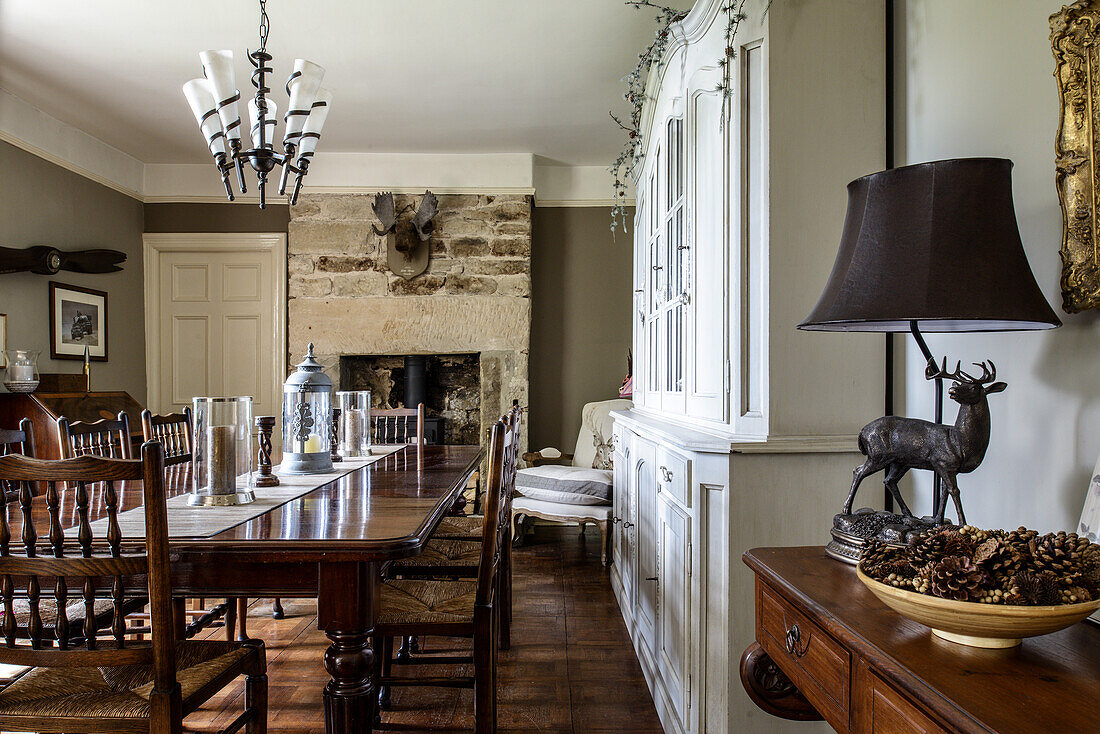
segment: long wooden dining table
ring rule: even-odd
[[[202,597],[236,596],[316,598],[318,625],[332,642],[324,655],[324,665],[331,678],[322,691],[327,733],[371,732],[373,717],[371,671],[374,658],[370,646],[381,566],[387,561],[419,554],[437,525],[463,491],[483,456],[477,446],[408,446],[239,524],[206,537],[170,537],[173,594],[179,596]],[[166,469],[166,490],[169,498],[190,491],[190,463]],[[141,492],[122,490],[120,510],[141,506]],[[47,518],[44,498],[38,496],[34,513]],[[9,512],[18,512],[15,505],[9,505]]]

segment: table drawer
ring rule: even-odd
[[[690,463],[687,458],[661,445],[658,449],[657,458],[657,478],[659,491],[667,492],[678,502],[686,508],[691,508],[691,496]]]
[[[836,728],[846,731],[849,726],[851,659],[848,651],[797,610],[779,594],[758,580],[757,585],[757,639],[768,654],[821,714]]]
[[[869,677],[871,682],[870,701],[871,734],[948,734],[947,730],[938,725],[906,698],[877,675],[873,674]]]

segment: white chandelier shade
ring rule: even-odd
[[[333,92],[326,88],[320,88],[312,105],[301,136],[301,142],[298,152],[299,162],[303,158],[307,159],[312,157],[320,137],[321,132],[326,120]]]
[[[289,97],[289,106],[284,118],[285,128],[283,142],[284,146],[297,144],[307,119],[310,115],[312,106],[326,71],[321,66],[304,59],[295,59],[294,70],[286,84]]]
[[[277,123],[277,104],[272,100],[265,100],[267,108],[264,118],[264,134],[262,143],[260,136],[260,116],[256,99],[251,99],[248,104],[248,110],[252,143],[255,148],[272,147],[272,139]]]
[[[212,155],[223,163],[227,154],[226,138],[221,121],[216,112],[216,104],[214,91],[208,79],[198,78],[189,81],[183,87],[183,91]]]
[[[219,116],[228,139],[239,140],[241,136],[241,122],[237,102],[240,96],[235,84],[233,68],[233,52],[229,50],[207,50],[199,54],[206,78],[210,81],[218,108]]]

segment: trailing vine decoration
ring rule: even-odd
[[[613,176],[614,200],[611,228],[613,234],[619,226],[626,230],[626,207],[627,179],[645,154],[640,148],[642,142],[640,129],[642,113],[646,99],[645,88],[649,70],[655,62],[659,68],[668,41],[670,25],[684,18],[688,12],[655,3],[650,0],[625,0],[625,4],[636,9],[652,8],[658,11],[656,18],[658,29],[652,42],[638,57],[638,64],[623,80],[628,86],[623,98],[631,105],[629,123],[609,111],[610,119],[627,134],[627,142],[609,170]],[[735,40],[741,21],[746,18],[743,8],[747,0],[728,0],[721,10],[726,15],[725,40],[725,54],[718,62],[723,76],[716,89],[723,97],[721,124],[724,130],[732,96],[732,62],[737,57]],[[769,0],[762,14],[766,15],[772,4]]]
[[[639,55],[636,67],[623,78],[627,88],[623,96],[630,106],[630,113],[626,121],[609,111],[610,118],[627,134],[626,144],[610,168],[614,181],[614,205],[612,211],[611,229],[614,234],[619,226],[626,230],[626,207],[627,181],[632,171],[644,154],[640,151],[641,137],[640,129],[642,113],[646,97],[645,88],[649,71],[655,62],[659,66],[669,39],[669,26],[686,16],[687,12],[655,3],[650,0],[625,0],[625,4],[635,9],[650,8],[657,10],[656,20],[658,27],[653,40]]]

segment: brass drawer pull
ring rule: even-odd
[[[797,658],[801,658],[806,654],[812,634],[807,640],[804,645],[800,644],[801,633],[797,623],[787,629],[785,642],[787,653]]]

